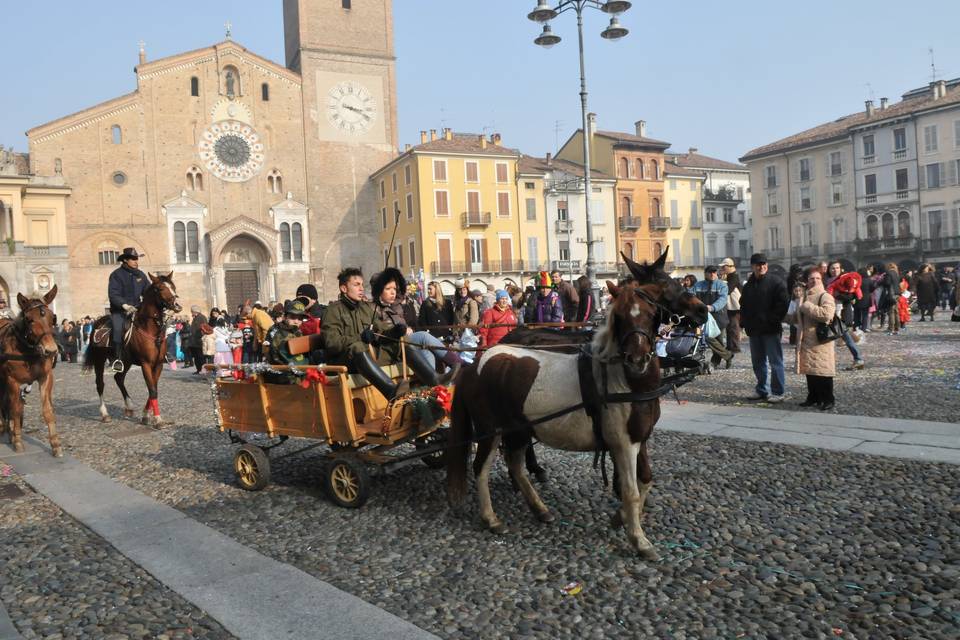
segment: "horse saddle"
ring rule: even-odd
[[[91,337],[92,342],[98,347],[107,348],[112,346],[112,325],[110,316],[102,316],[95,321]],[[132,334],[133,325],[131,316],[125,316],[123,330],[123,344],[126,345],[129,341]]]

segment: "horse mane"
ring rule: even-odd
[[[593,353],[601,359],[610,359],[618,356],[618,347],[613,326],[615,319],[615,315],[612,311],[606,315],[605,323],[597,331],[592,341],[591,345]]]

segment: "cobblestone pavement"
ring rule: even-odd
[[[905,332],[898,336],[890,336],[878,330],[866,335],[860,350],[866,364],[865,370],[844,371],[854,360],[841,340],[835,343],[838,374],[835,380],[836,411],[843,414],[950,422],[960,422],[960,324],[949,322],[950,313],[938,313],[935,322],[910,322]],[[751,366],[748,341],[744,335],[743,352],[736,355],[731,370],[722,369],[683,388],[680,397],[692,401],[719,404],[754,404],[745,399],[753,393],[756,382]],[[789,400],[774,407],[779,410],[812,411],[796,406],[807,397],[805,377],[795,373],[795,348],[784,341],[783,345]]]
[[[275,559],[287,562],[446,638],[555,638],[821,638],[956,638],[960,630],[960,507],[956,501],[960,486],[954,466],[665,432],[655,433],[652,450],[655,481],[645,522],[646,533],[661,547],[662,562],[645,563],[629,552],[624,534],[607,526],[615,503],[591,467],[592,456],[540,450],[551,479],[540,494],[559,517],[555,525],[539,525],[509,486],[502,462],[494,469],[492,485],[494,502],[511,531],[499,538],[480,529],[473,493],[468,508],[452,512],[445,503],[442,474],[417,463],[373,481],[370,503],[360,510],[337,509],[318,490],[322,462],[316,452],[275,462],[273,484],[259,493],[245,493],[232,480],[232,448],[215,429],[209,384],[184,371],[163,373],[160,406],[177,425],[158,432],[130,432],[134,423],[120,419],[119,392],[107,386],[114,423],[99,424],[92,376],[81,377],[75,364],[57,368],[57,403],[60,428],[67,452],[101,472],[170,505]],[[929,350],[944,337],[915,330],[897,339],[871,335],[872,342]],[[87,534],[50,559],[63,573],[77,572],[72,559],[91,543]],[[27,525],[17,536],[29,554],[48,545],[46,528]],[[27,431],[45,439],[35,397],[31,397]],[[890,386],[865,387],[863,403],[890,397]],[[897,380],[898,372],[873,366],[858,375]],[[135,371],[129,385],[139,406],[146,396]],[[952,391],[952,373],[929,395],[939,397]],[[736,368],[694,385],[728,383]],[[117,587],[105,580],[87,591],[112,593]],[[916,367],[946,367],[948,358],[936,354],[937,363],[917,362]],[[574,581],[583,587],[575,596],[562,589]],[[8,523],[32,515],[24,509]],[[938,321],[931,330],[953,329]],[[137,575],[117,568],[110,575]],[[869,365],[881,361],[867,351]]]
[[[220,625],[161,584],[97,536],[65,514],[49,500],[33,492],[19,478],[0,476],[0,488],[14,485],[26,493],[22,498],[0,502],[0,599],[23,638],[108,638],[115,640],[126,638],[212,639],[232,638]],[[7,445],[0,445],[1,457]]]

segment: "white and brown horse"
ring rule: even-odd
[[[660,415],[659,398],[640,401],[601,402],[600,444],[595,437],[593,421],[584,408],[563,412],[584,402],[578,367],[579,354],[567,354],[500,344],[487,351],[480,362],[463,370],[456,382],[447,455],[448,469],[448,497],[453,505],[462,503],[466,495],[470,442],[478,442],[474,466],[482,520],[495,533],[506,529],[492,507],[488,477],[497,450],[502,441],[507,465],[532,511],[542,522],[554,521],[554,516],[541,500],[523,469],[524,454],[534,435],[547,446],[572,451],[596,451],[601,445],[611,452],[622,503],[611,519],[614,526],[625,526],[630,543],[644,558],[653,559],[657,554],[641,528],[640,516],[653,479],[646,444]],[[658,389],[662,381],[654,346],[659,325],[684,306],[683,313],[699,324],[706,321],[706,306],[693,296],[676,297],[668,307],[674,283],[629,284],[619,287],[611,282],[606,283],[613,299],[607,311],[606,324],[598,330],[591,344],[592,383],[601,399],[618,394],[640,394]]]
[[[56,419],[52,402],[54,383],[53,371],[58,350],[54,334],[56,327],[55,315],[49,306],[58,293],[56,284],[50,291],[42,296],[37,295],[29,298],[19,293],[17,297],[21,312],[14,320],[0,319],[0,381],[0,434],[9,429],[11,442],[15,451],[24,452],[21,434],[24,408],[21,387],[39,381],[43,417],[47,427],[52,455],[59,457],[63,455],[60,440],[56,430]]]

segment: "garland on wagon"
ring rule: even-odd
[[[383,419],[382,430],[384,434],[389,432],[398,411],[401,413],[409,407],[416,417],[419,425],[418,430],[422,432],[433,427],[449,415],[452,405],[452,392],[450,388],[439,385],[428,389],[422,389],[405,394],[394,400],[391,404],[391,410],[387,411]]]

